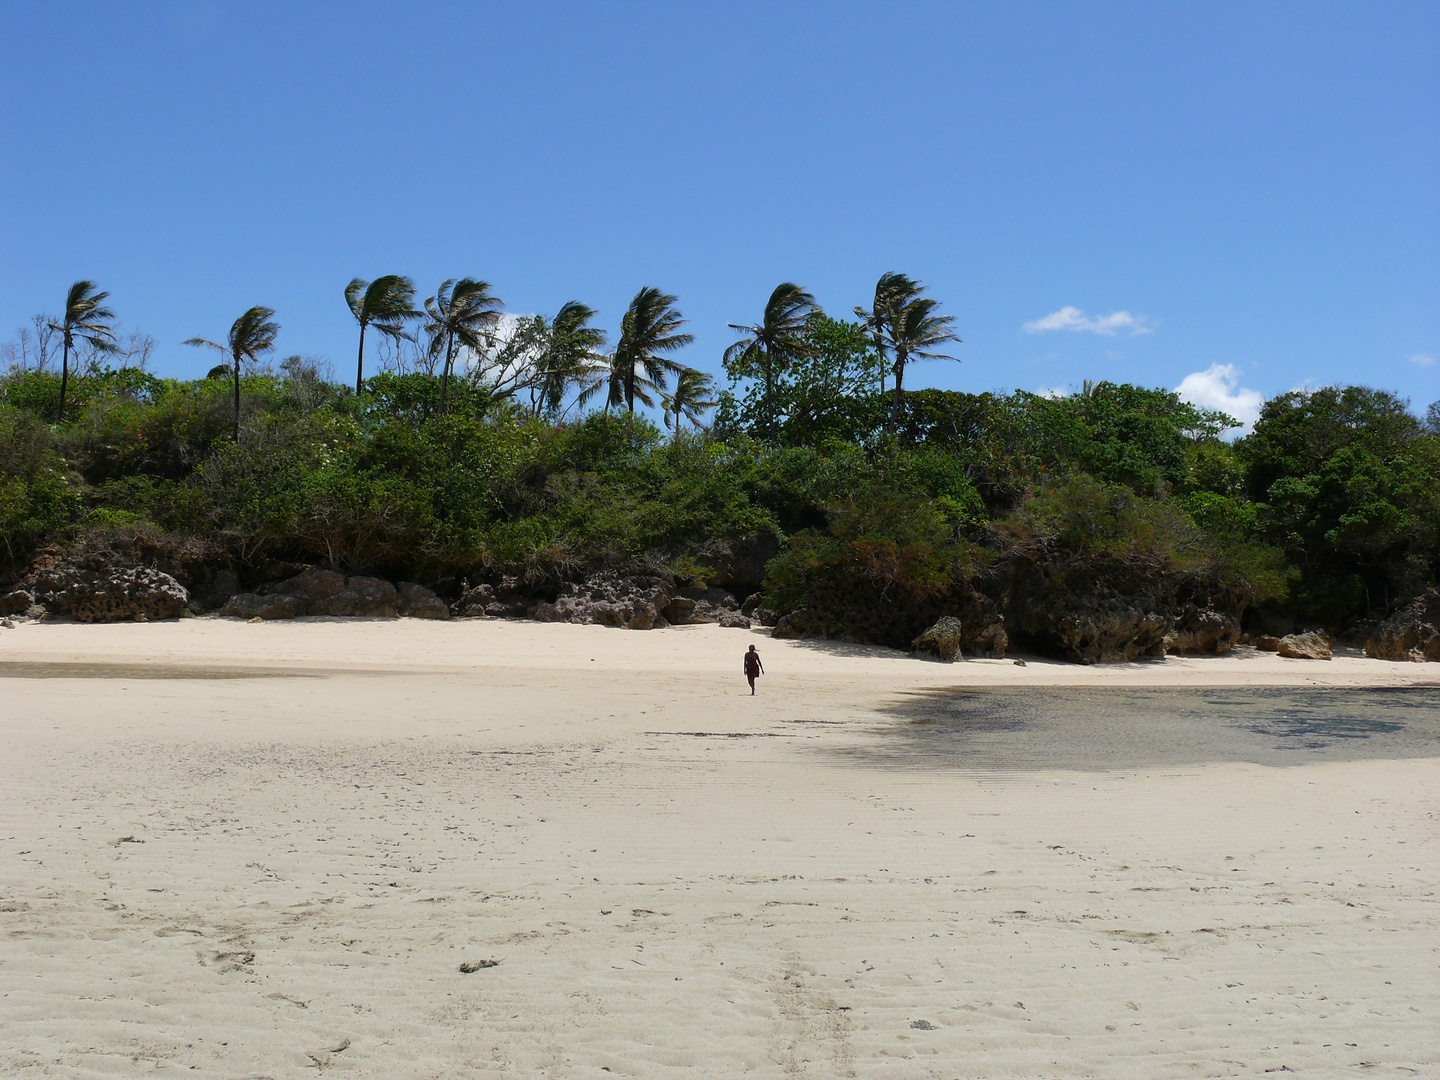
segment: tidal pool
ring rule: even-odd
[[[845,752],[901,764],[908,760],[980,770],[1097,769],[1236,762],[1281,766],[1319,762],[1440,756],[1440,685],[1398,688],[1039,688],[949,689],[910,694],[884,711],[905,722],[884,727],[878,746],[855,747]]]

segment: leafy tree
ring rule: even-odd
[[[1433,436],[1440,436],[1440,400],[1431,403],[1427,409],[1423,424],[1426,430]]]
[[[1397,599],[1413,594],[1434,577],[1440,545],[1440,440],[1427,435],[1402,398],[1364,387],[1330,388],[1286,394],[1266,403],[1251,435],[1236,442],[1236,453],[1247,465],[1250,493],[1257,503],[1258,529],[1270,542],[1282,546],[1302,577],[1295,593],[1295,604],[1308,618],[1334,625],[1365,613],[1385,613]]]
[[[358,277],[353,279],[345,289],[345,299],[360,328],[357,362],[356,395],[361,394],[363,386],[363,361],[366,328],[373,324],[378,331],[398,341],[407,322],[421,317],[423,313],[414,308],[415,290],[413,282],[410,278],[397,275],[386,275],[367,283]]]
[[[679,371],[679,365],[663,356],[693,342],[693,335],[678,330],[686,321],[675,306],[677,298],[652,287],[643,287],[633,298],[622,320],[620,336],[611,363],[613,378],[617,379],[628,412],[633,413],[638,389],[643,403],[651,404],[644,396],[644,386],[664,390],[668,373]]]
[[[225,346],[199,337],[187,339],[184,344],[210,348],[230,356],[233,367],[233,417],[232,440],[238,443],[240,430],[240,385],[242,360],[256,361],[259,355],[272,350],[280,328],[278,323],[272,321],[275,312],[267,307],[255,306],[248,310],[233,323]]]
[[[490,294],[490,283],[470,278],[443,281],[435,295],[426,299],[424,305],[430,320],[429,328],[433,348],[440,350],[443,360],[439,407],[441,413],[445,413],[447,389],[458,346],[478,352],[485,348],[485,332],[499,321],[503,301]]]
[[[761,323],[753,325],[730,324],[731,328],[746,335],[726,349],[722,359],[727,372],[733,378],[751,376],[758,370],[763,378],[765,419],[764,433],[767,438],[773,438],[775,423],[773,384],[775,375],[783,371],[809,348],[806,333],[812,319],[820,310],[812,295],[794,283],[785,282],[775,288],[766,304]]]
[[[62,371],[55,423],[62,423],[69,375],[69,358],[77,335],[97,352],[104,353],[117,351],[112,323],[115,318],[114,313],[102,304],[109,296],[108,292],[98,292],[94,282],[83,280],[74,283],[68,291],[63,319],[60,323],[50,322],[48,328],[62,334]]]
[[[704,412],[714,407],[716,402],[707,398],[714,390],[713,376],[687,367],[682,367],[678,369],[674,391],[662,397],[665,425],[669,427],[673,421],[675,435],[679,437],[682,420],[689,420],[698,430],[701,426],[701,418]]]
[[[834,440],[865,445],[873,443],[885,420],[878,387],[883,373],[880,360],[861,325],[814,314],[807,321],[801,339],[801,345],[782,371],[776,372],[767,403],[765,385],[732,364],[732,388],[721,394],[714,429],[724,437],[740,433],[765,436],[786,446],[822,446]],[[742,376],[752,379],[744,394],[737,394],[737,384]]]
[[[1273,483],[1284,476],[1301,476],[1314,472],[1335,453],[1344,447],[1361,448],[1383,457],[1393,456],[1420,433],[1420,423],[1408,412],[1407,402],[1387,392],[1358,386],[1289,392],[1265,402],[1252,434],[1236,442],[1236,450],[1247,465],[1251,497],[1262,502]]]

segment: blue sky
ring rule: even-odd
[[[1440,4],[1408,4],[360,4],[28,4],[0,3],[0,38],[8,42],[0,98],[0,339],[38,310],[55,311],[72,280],[98,280],[126,324],[158,337],[161,374],[202,375],[213,357],[179,344],[192,334],[216,338],[252,303],[278,310],[281,353],[321,354],[352,374],[355,331],[341,294],[351,276],[409,273],[425,295],[447,276],[483,276],[514,312],[552,312],[570,298],[592,304],[613,334],[627,300],[643,284],[678,294],[697,341],[680,359],[716,372],[731,322],[753,322],[773,285],[795,279],[837,314],[869,299],[877,275],[893,268],[923,279],[959,323],[961,364],[928,363],[906,381],[967,390],[1066,387],[1087,378],[1270,396],[1300,385],[1358,381],[1399,391],[1419,410],[1440,396]]]

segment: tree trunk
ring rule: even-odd
[[[874,345],[877,351],[877,355],[880,362],[880,393],[883,397],[886,389],[885,384],[886,380],[884,363],[885,355],[883,340],[878,330],[874,335]]]
[[[234,409],[232,439],[238,445],[240,420],[240,373],[241,359],[238,353],[233,356],[234,363],[233,374],[233,401]]]
[[[68,353],[70,346],[70,337],[68,331],[63,339],[62,358],[62,377],[56,419],[56,424],[63,423],[63,412],[68,381]]]
[[[773,370],[771,357],[767,348],[765,355],[764,371],[765,379],[765,403],[766,425],[766,437],[768,441],[773,441],[774,437],[773,390]]]
[[[359,346],[357,360],[357,372],[356,393],[357,397],[361,394],[363,383],[363,354],[366,326],[365,322],[361,320],[360,329]]]
[[[903,355],[897,352],[896,358],[893,369],[895,376],[895,383],[890,422],[890,427],[892,434],[897,429],[903,394],[903,377],[906,359]]]
[[[453,331],[449,331],[447,335],[446,355],[442,373],[442,381],[439,408],[439,413],[443,416],[446,410],[446,402],[449,376],[453,358],[452,354],[454,341]]]

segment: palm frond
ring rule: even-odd
[[[113,341],[114,331],[110,324],[115,320],[114,312],[102,304],[111,294],[98,290],[94,282],[87,280],[74,282],[67,293],[64,315],[60,324],[50,322],[51,328],[63,333],[67,347],[73,344],[73,337],[77,333],[93,343],[95,339]]]
[[[347,305],[358,322],[363,320],[363,297],[369,283],[360,278],[356,277],[346,286],[344,294]]]
[[[642,380],[649,389],[663,388],[667,375],[677,370],[679,365],[660,354],[675,351],[693,342],[693,335],[679,331],[686,321],[676,306],[677,298],[652,287],[644,287],[635,295],[622,319],[621,332],[614,355],[624,386],[626,404],[632,407],[636,399],[650,406],[654,402],[638,391]]]
[[[237,360],[242,357],[254,360],[262,353],[272,350],[280,328],[279,324],[273,321],[274,310],[263,306],[255,306],[245,312],[232,325],[229,336],[230,352]]]

